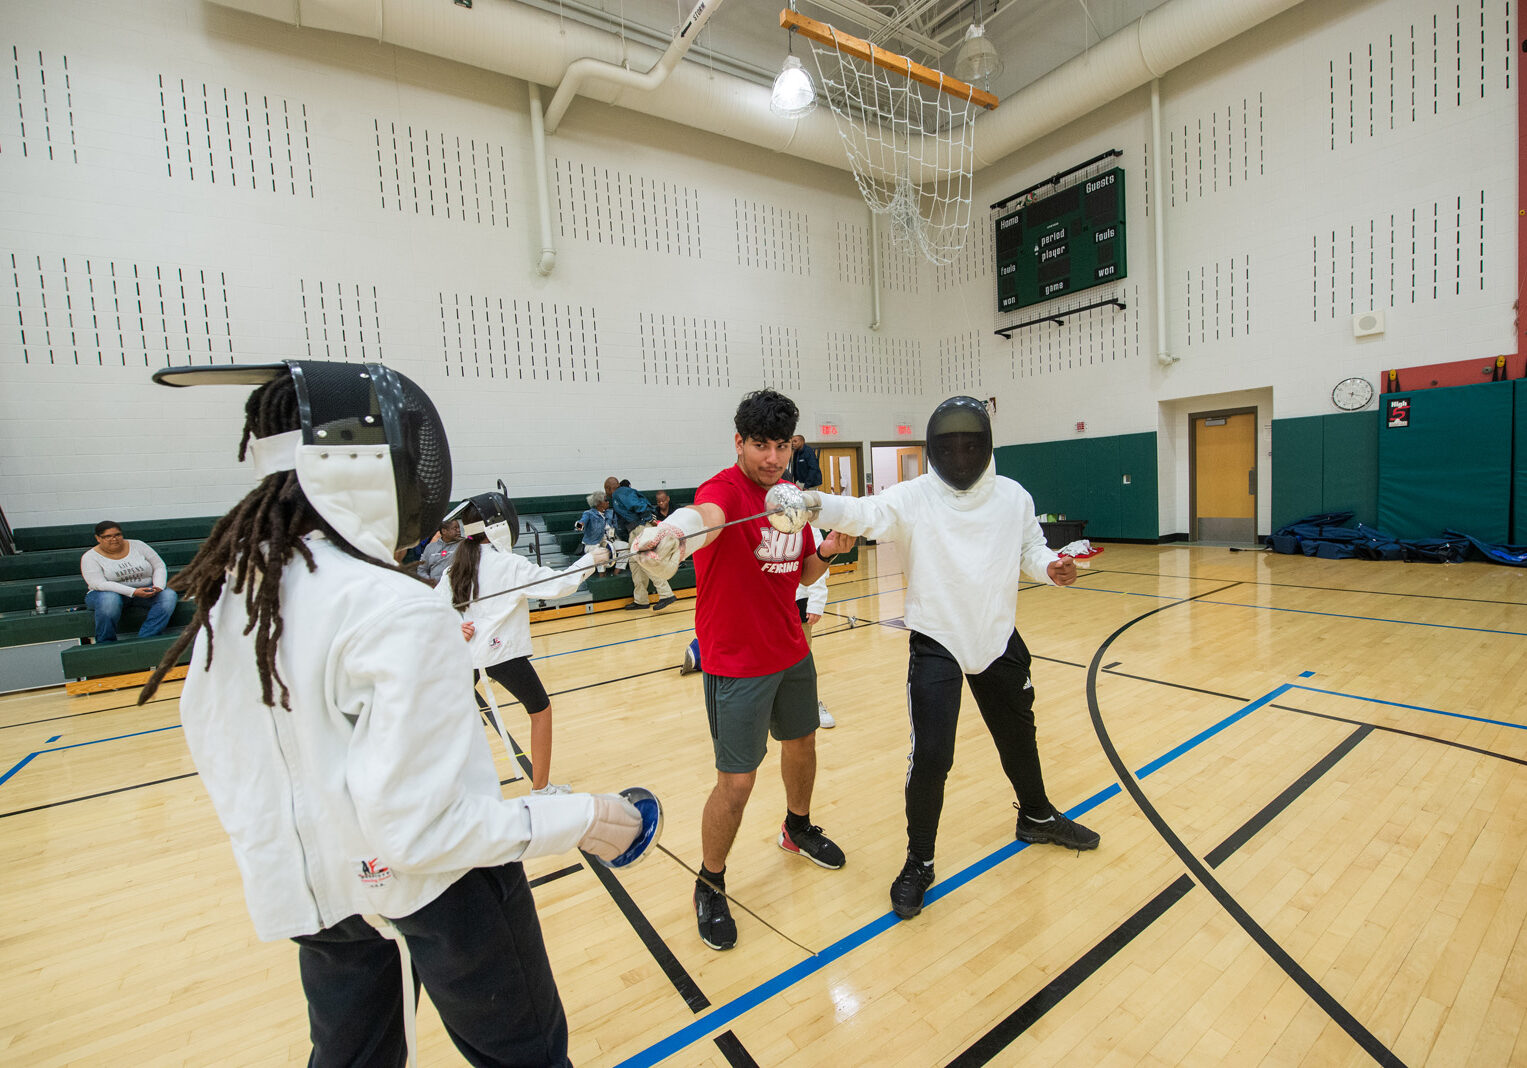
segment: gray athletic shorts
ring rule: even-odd
[[[780,672],[756,678],[735,678],[703,674],[704,692],[717,770],[730,773],[749,773],[761,764],[767,750],[767,735],[772,732],[775,739],[782,741],[805,737],[819,726],[816,668],[810,652],[800,662]]]

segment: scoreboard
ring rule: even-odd
[[[1114,168],[998,217],[995,224],[998,312],[1008,312],[1125,278],[1127,264],[1124,218],[1124,169]]]

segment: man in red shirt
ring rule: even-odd
[[[681,508],[638,540],[632,549],[674,567],[684,555],[694,555],[697,577],[696,630],[700,647],[706,704],[717,768],[717,782],[705,806],[702,825],[703,866],[693,894],[700,935],[707,946],[723,951],[736,945],[736,926],[723,893],[726,863],[771,732],[779,742],[787,811],[778,841],[781,848],[832,870],[844,865],[844,852],[808,820],[816,768],[815,731],[819,723],[815,667],[799,621],[795,600],[796,584],[814,582],[827,568],[833,556],[852,547],[852,538],[833,533],[818,547],[811,527],[787,534],[761,518],[691,538],[698,531],[768,511],[765,494],[788,469],[798,409],[790,399],[769,389],[745,395],[734,417],[737,462],[699,486],[693,506]]]

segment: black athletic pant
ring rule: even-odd
[[[566,1019],[549,965],[529,886],[519,862],[469,871],[430,904],[411,915],[393,921],[408,943],[417,984],[421,980],[459,1052],[473,1066],[568,1066]],[[308,1065],[318,1068],[401,1068],[406,1062],[401,970],[397,948],[357,915],[331,928],[298,939],[300,972],[308,1003],[313,1051]]]
[[[938,642],[920,633],[911,632],[909,645],[908,694],[913,743],[905,789],[909,851],[924,861],[933,859],[946,779],[953,762],[963,678],[967,680],[994,741],[1005,773],[1012,784],[1024,813],[1042,818],[1053,811],[1045,793],[1037,747],[1033,710],[1034,693],[1030,679],[1030,654],[1015,629],[1003,654],[979,674],[965,676],[951,653]]]

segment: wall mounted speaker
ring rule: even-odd
[[[1385,332],[1385,318],[1383,313],[1378,311],[1367,311],[1354,316],[1352,321],[1353,335],[1357,338],[1380,335]]]

